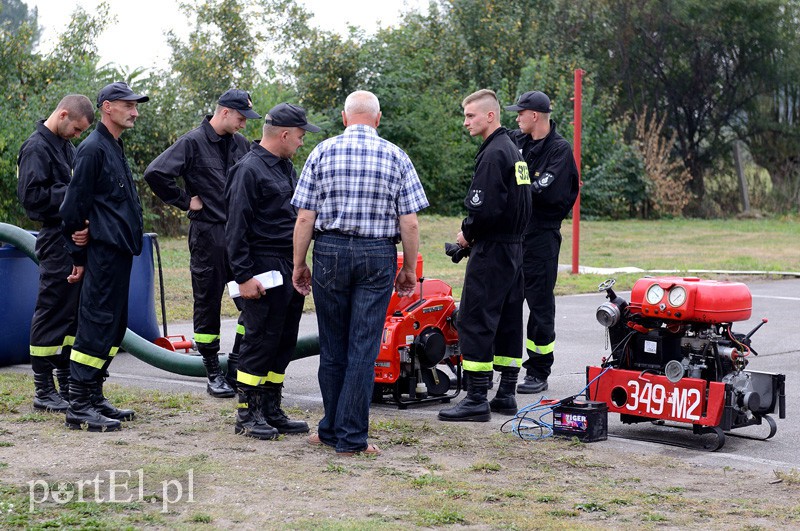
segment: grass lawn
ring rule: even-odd
[[[682,219],[651,221],[632,220],[614,221],[582,221],[580,225],[579,265],[602,268],[636,267],[647,270],[714,270],[739,271],[800,272],[800,225],[796,219],[780,219],[706,220]],[[444,241],[454,242],[462,218],[435,216],[420,216],[421,250],[424,260],[425,277],[442,279],[453,287],[455,298],[460,298],[466,261],[454,265],[443,251]],[[166,295],[168,320],[191,320],[192,306],[191,282],[188,269],[189,255],[185,238],[165,238],[160,240]],[[577,274],[561,271],[556,289],[557,295],[592,292],[609,275]],[[568,219],[562,228],[561,264],[571,264],[573,252],[573,225]],[[615,274],[620,289],[629,289],[642,274]],[[223,299],[223,315],[232,317],[238,314],[235,307],[227,296]],[[706,278],[730,278],[724,274],[692,274]],[[306,310],[313,311],[313,298],[307,297]]]

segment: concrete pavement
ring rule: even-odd
[[[751,359],[750,370],[785,373],[787,418],[783,420],[777,419],[778,431],[774,438],[766,441],[729,437],[721,450],[711,453],[648,442],[634,441],[617,437],[627,434],[663,437],[664,441],[685,440],[689,436],[686,431],[654,426],[647,423],[628,426],[620,424],[617,414],[609,414],[609,441],[593,443],[623,450],[627,449],[674,457],[711,466],[778,469],[800,468],[800,455],[793,443],[800,438],[800,424],[797,420],[800,407],[797,390],[800,379],[800,327],[797,320],[800,315],[800,279],[748,282],[753,298],[753,313],[750,321],[733,324],[736,332],[747,332],[765,317],[770,321],[753,336],[753,347],[761,354]],[[544,393],[548,398],[563,398],[580,392],[585,384],[585,366],[599,364],[603,356],[607,356],[605,329],[595,321],[595,310],[605,300],[604,293],[558,296],[556,358],[549,390]],[[111,367],[111,382],[148,388],[185,392],[205,393],[205,379],[177,375],[149,366],[127,353],[119,353]],[[318,357],[311,357],[291,363],[285,381],[284,404],[307,408],[321,408],[321,401],[317,381]],[[409,418],[424,418],[434,422],[441,406],[436,403],[400,410],[388,405],[374,405],[375,411]],[[227,320],[223,323],[222,351],[229,351],[233,341],[236,320]],[[305,314],[301,323],[300,336],[318,333],[315,315]],[[169,333],[191,336],[192,327],[190,322],[169,323]],[[476,430],[497,429],[509,418],[495,414],[489,423],[472,425]],[[766,433],[766,426],[735,429],[734,433],[757,435]],[[517,395],[520,407],[539,400],[540,395]],[[30,371],[29,365],[6,367],[0,371]],[[629,299],[630,292],[619,292],[619,296]]]

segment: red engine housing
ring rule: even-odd
[[[417,255],[417,277],[421,279],[417,290],[412,297],[400,298],[394,292],[389,304],[379,353],[375,365],[375,382],[379,384],[393,384],[411,368],[402,365],[412,363],[412,356],[423,357],[426,345],[420,344],[425,341],[433,342],[428,349],[434,351],[442,351],[442,358],[438,360],[428,358],[421,360],[424,367],[429,368],[444,359],[452,357],[459,358],[455,353],[451,356],[445,355],[449,348],[449,352],[457,351],[458,336],[453,319],[456,305],[452,295],[452,288],[443,281],[436,279],[423,279],[423,257]],[[403,266],[403,254],[398,252],[398,268]]]
[[[711,324],[728,323],[750,319],[752,307],[752,298],[748,288],[744,283],[703,280],[696,277],[647,277],[638,280],[632,289],[630,307],[632,313],[640,313],[647,317],[671,320]],[[677,290],[684,290],[685,296],[675,296]],[[654,294],[649,297],[652,286],[658,286],[654,290]],[[674,300],[681,300],[680,304],[673,304]],[[656,296],[660,291],[661,297],[656,300]]]

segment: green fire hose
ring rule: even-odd
[[[201,357],[177,353],[158,346],[150,342],[128,329],[127,329],[121,345],[123,349],[142,361],[157,368],[177,374],[188,376],[204,377],[206,374]],[[11,224],[0,223],[0,242],[8,242],[29,256],[32,260],[38,264],[38,260],[35,255],[35,237],[27,231]],[[320,354],[318,336],[311,336],[299,337],[292,361]],[[223,368],[227,368],[227,355],[222,355],[219,360]]]

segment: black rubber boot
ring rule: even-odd
[[[490,408],[492,412],[496,412],[505,415],[515,415],[519,409],[515,398],[519,368],[517,367],[506,367],[501,372],[501,377],[497,392],[495,396],[490,402]]]
[[[264,388],[263,414],[266,421],[269,425],[277,429],[279,433],[284,434],[309,433],[309,427],[307,423],[303,421],[295,421],[290,419],[281,408],[282,394],[282,386],[268,386]]]
[[[207,392],[212,396],[218,398],[227,398],[234,397],[236,394],[233,388],[226,382],[221,370],[219,363],[219,359],[216,353],[210,354],[201,352],[203,361],[207,374],[208,381],[207,388]]]
[[[466,421],[481,422],[488,422],[491,418],[491,412],[487,396],[488,387],[491,379],[491,372],[470,372],[467,379],[467,396],[454,406],[440,411],[438,415],[439,420],[446,421],[462,422]]]
[[[238,387],[237,376],[239,354],[236,343],[233,351],[228,354],[227,371],[225,377],[225,381],[230,388],[234,390]],[[239,336],[237,333],[237,340]]]
[[[109,418],[103,415],[92,406],[91,399],[91,395],[94,384],[88,385],[76,382],[74,380],[70,382],[70,403],[66,413],[66,420],[65,425],[71,429],[79,429],[93,432],[116,431],[121,430],[121,421]]]
[[[105,378],[102,375],[98,378],[94,387],[91,389],[90,398],[92,405],[101,415],[115,420],[124,421],[132,421],[135,417],[135,411],[128,409],[120,409],[112,405],[104,395],[103,390],[103,383]]]
[[[273,439],[277,438],[279,434],[278,430],[271,426],[265,421],[262,410],[264,397],[263,390],[250,387],[239,386],[238,397],[239,401],[236,419],[235,434],[251,437],[263,440]]]
[[[66,411],[69,406],[69,402],[63,399],[56,390],[53,378],[52,371],[48,370],[47,372],[38,372],[34,373],[35,395],[33,399],[33,407],[37,409],[51,411]]]
[[[69,400],[70,378],[70,371],[69,367],[62,369],[56,369],[56,377],[58,381],[59,389],[59,393],[61,397],[68,401]]]

